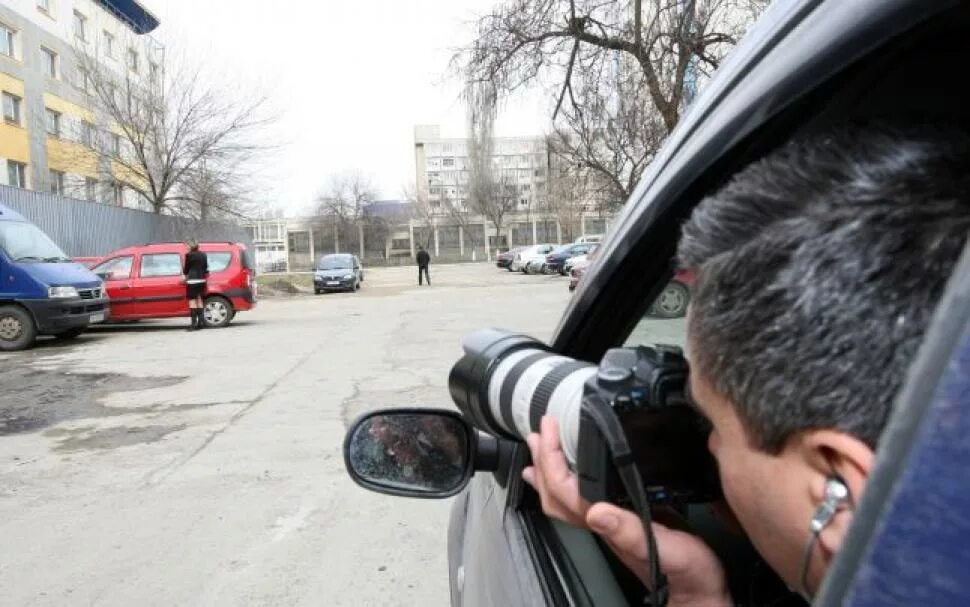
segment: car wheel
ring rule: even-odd
[[[33,319],[24,309],[16,306],[0,306],[0,351],[15,351],[24,349],[32,345],[36,338],[37,332]]]
[[[689,290],[684,284],[674,281],[668,284],[652,305],[650,311],[652,315],[662,318],[679,318],[686,315],[689,302]]]
[[[86,331],[86,327],[76,328],[53,335],[55,339],[64,341],[74,339],[78,337]]]
[[[216,328],[221,328],[227,326],[231,321],[234,315],[234,311],[231,303],[223,297],[219,296],[213,296],[205,299],[204,314],[204,319],[207,327]]]
[[[355,284],[355,291],[359,291],[361,288],[361,283],[362,282],[358,281]]]
[[[314,289],[315,296],[316,295],[320,295],[322,292],[322,290],[320,289]]]

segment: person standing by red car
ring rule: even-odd
[[[191,317],[190,331],[201,329],[205,328],[204,309],[203,299],[208,273],[208,263],[207,256],[199,250],[199,244],[193,240],[188,242],[189,251],[185,257],[183,271],[185,278],[187,299],[188,297]]]

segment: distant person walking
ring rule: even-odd
[[[205,328],[203,296],[205,292],[208,273],[207,256],[199,250],[198,242],[190,241],[187,243],[189,250],[185,258],[183,272],[185,276],[186,290],[191,316],[191,323],[188,330],[192,331]]]
[[[421,245],[419,246],[416,256],[416,260],[418,265],[419,275],[419,286],[423,284],[423,279],[426,279],[429,287],[431,284],[429,272],[430,256]]]

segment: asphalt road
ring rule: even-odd
[[[267,299],[227,329],[188,333],[183,320],[100,328],[67,346],[50,342],[24,353],[0,355],[0,562],[0,603],[12,605],[447,605],[448,593],[445,540],[450,501],[396,499],[364,491],[350,481],[343,468],[341,442],[348,423],[361,412],[377,407],[411,405],[452,407],[444,384],[466,333],[484,326],[500,326],[549,338],[570,296],[561,277],[511,275],[486,264],[432,267],[434,287],[416,287],[412,268],[370,269],[361,293]]]

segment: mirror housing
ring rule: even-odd
[[[431,408],[389,408],[364,413],[353,422],[346,433],[343,448],[345,468],[354,482],[365,489],[390,495],[434,499],[451,497],[464,489],[476,470],[495,471],[498,466],[498,441],[493,437],[478,432],[456,411]]]

